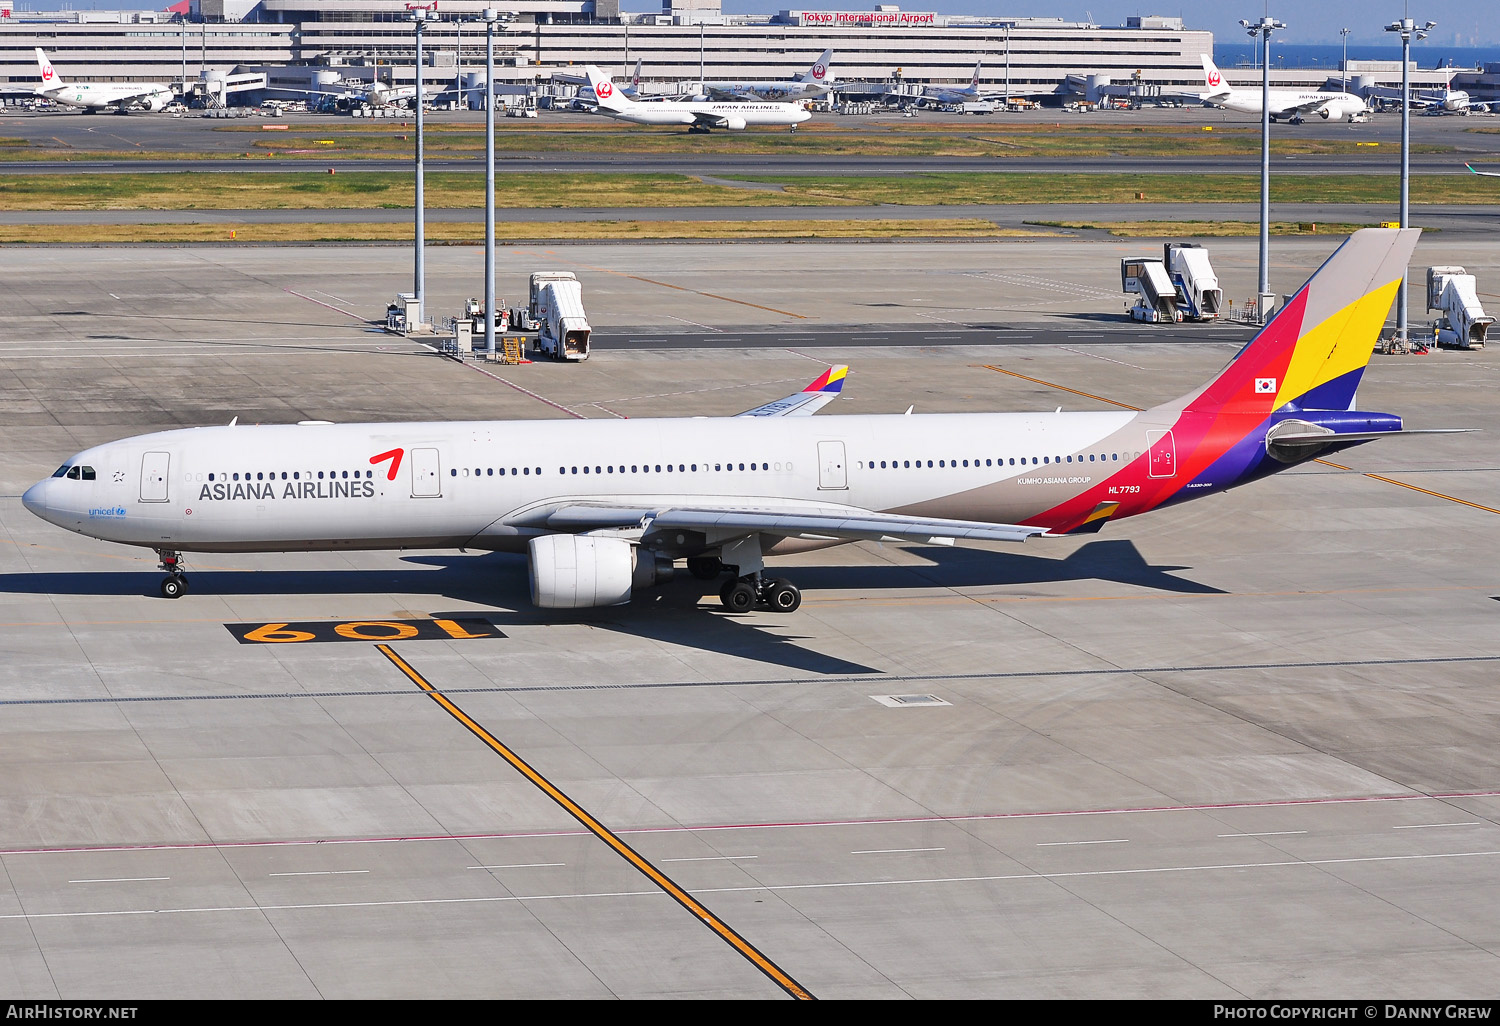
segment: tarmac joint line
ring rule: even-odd
[[[746,940],[533,768],[451,701],[387,644],[379,644],[374,647],[443,709],[579,822],[739,953],[792,997],[801,1000],[815,1000],[813,995]]]

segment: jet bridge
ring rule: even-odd
[[[1462,266],[1432,266],[1427,269],[1427,311],[1440,311],[1442,316],[1433,322],[1437,343],[1442,346],[1470,349],[1484,347],[1488,328],[1494,323],[1494,318],[1486,315],[1478,297],[1475,276],[1466,273]]]

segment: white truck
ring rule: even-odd
[[[1437,343],[1442,346],[1470,349],[1484,347],[1488,327],[1494,323],[1494,318],[1486,315],[1478,297],[1475,276],[1468,274],[1462,266],[1432,266],[1427,269],[1427,311],[1440,311],[1442,316],[1433,323]]]
[[[591,332],[581,298],[581,286],[572,271],[534,272],[530,278],[530,297],[529,318],[537,325],[538,333],[534,343],[535,349],[558,360],[579,361],[588,359]]]

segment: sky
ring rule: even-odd
[[[1073,0],[895,0],[903,9],[967,15],[1052,17],[1120,26],[1128,16],[1153,14],[1184,17],[1186,27],[1211,30],[1220,42],[1244,37],[1239,19],[1257,20],[1265,12],[1288,24],[1275,38],[1287,43],[1340,43],[1339,29],[1350,27],[1349,43],[1376,44],[1396,38],[1382,31],[1385,24],[1401,18],[1406,7],[1417,22],[1437,21],[1428,45],[1467,46],[1500,46],[1500,4],[1495,0],[1322,0],[1312,3],[1275,0]],[[768,14],[794,6],[812,10],[870,10],[874,0],[723,0],[724,12]],[[15,0],[17,10],[98,9],[161,9],[168,4],[163,0]],[[623,9],[640,12],[660,10],[659,5],[648,0],[622,0]]]

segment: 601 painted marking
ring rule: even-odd
[[[242,644],[288,644],[355,641],[360,642],[387,642],[411,640],[468,640],[505,638],[504,634],[492,624],[482,619],[440,619],[293,622],[283,623],[226,623],[225,627]]]

